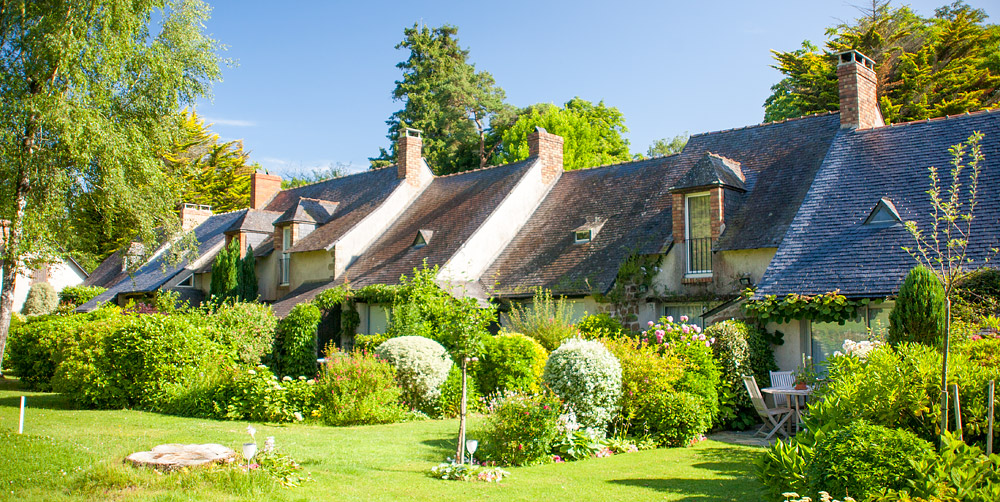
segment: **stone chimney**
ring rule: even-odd
[[[870,58],[855,50],[838,53],[838,62],[837,73],[839,85],[840,113],[841,128],[853,129],[879,127],[884,126],[884,121],[878,105],[877,95],[877,76],[875,70],[875,64]]]
[[[563,171],[563,147],[564,139],[560,136],[549,133],[542,127],[536,127],[534,132],[528,135],[529,157],[538,157],[542,163],[542,179],[543,183],[550,183],[559,177]]]
[[[213,215],[211,206],[194,204],[189,203],[185,203],[180,205],[180,215],[183,232],[189,231],[197,227],[203,223]]]
[[[282,178],[279,176],[255,172],[252,174],[251,183],[251,196],[250,209],[263,209],[267,204],[281,189]]]
[[[402,179],[412,186],[420,186],[420,172],[422,161],[422,140],[421,135],[422,131],[410,128],[406,128],[402,132],[398,140],[396,151],[397,155],[397,175],[398,179]]]

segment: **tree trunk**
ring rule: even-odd
[[[14,293],[19,263],[17,251],[22,237],[24,216],[27,203],[26,189],[27,183],[26,175],[22,174],[21,179],[15,192],[16,202],[16,210],[12,219],[9,223],[3,244],[2,265],[2,288],[0,288],[0,379],[3,375],[3,356],[5,351],[13,308]]]
[[[485,150],[485,132],[481,130],[479,135],[480,137],[479,144],[480,164],[480,168],[486,167],[487,162],[487,158]]]
[[[463,358],[462,365],[462,391],[460,407],[460,425],[458,442],[456,458],[458,463],[464,463],[465,438],[466,432],[466,410],[467,388],[467,358]]]
[[[950,337],[951,307],[950,292],[946,290],[946,322],[945,337],[943,347],[942,381],[941,406],[941,445],[943,446],[944,442],[943,437],[948,428],[949,417],[947,384],[948,366],[949,341]]]

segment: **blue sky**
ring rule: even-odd
[[[793,50],[806,38],[821,46],[825,27],[860,16],[854,2],[801,0],[668,2],[597,1],[581,0],[570,2],[524,1],[487,2],[465,1],[301,1],[215,0],[206,31],[229,48],[224,55],[239,63],[224,70],[224,81],[215,85],[212,100],[203,100],[196,109],[224,139],[243,139],[252,159],[270,171],[285,176],[334,163],[350,163],[356,171],[367,168],[367,159],[387,144],[385,120],[403,105],[390,97],[400,72],[394,65],[408,57],[408,52],[394,49],[406,27],[418,22],[436,27],[446,23],[459,26],[459,40],[478,69],[489,71],[506,91],[508,102],[519,107],[541,102],[560,104],[576,96],[618,107],[625,115],[632,152],[644,152],[654,140],[679,134],[712,131],[760,123],[763,116],[762,104],[781,75],[772,68],[771,49]],[[905,2],[925,17],[950,0]],[[972,0],[971,6],[990,9],[986,2]]]

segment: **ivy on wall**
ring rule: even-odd
[[[800,319],[806,319],[817,322],[835,322],[842,324],[857,317],[872,300],[866,298],[860,299],[848,299],[837,290],[818,295],[803,295],[791,293],[780,299],[775,295],[767,295],[762,298],[752,299],[755,290],[748,288],[743,294],[748,300],[743,306],[745,312],[750,316],[759,320],[762,325],[769,322],[784,323]]]
[[[357,302],[372,304],[392,304],[395,300],[396,296],[399,291],[399,286],[379,284],[370,285],[356,290],[352,289],[348,283],[321,292],[312,302],[315,306],[324,311],[329,311],[339,306],[341,310],[340,328],[342,336],[353,337],[360,324],[360,316],[356,306]]]

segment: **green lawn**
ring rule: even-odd
[[[0,380],[0,500],[146,500],[167,501],[190,500],[429,500],[595,500],[688,500],[692,501],[759,500],[760,486],[752,475],[752,461],[757,449],[706,441],[692,448],[655,450],[577,462],[510,469],[512,476],[498,485],[437,480],[425,473],[451,452],[458,423],[454,420],[429,421],[379,426],[340,428],[306,425],[270,426],[256,424],[258,441],[273,434],[279,447],[299,461],[313,480],[296,489],[277,486],[267,480],[226,469],[204,472],[163,474],[124,465],[121,460],[130,453],[164,443],[219,443],[236,448],[246,439],[246,423],[190,419],[133,411],[72,410],[61,395],[20,392],[14,380]],[[19,395],[28,395],[25,435],[17,435]]]

